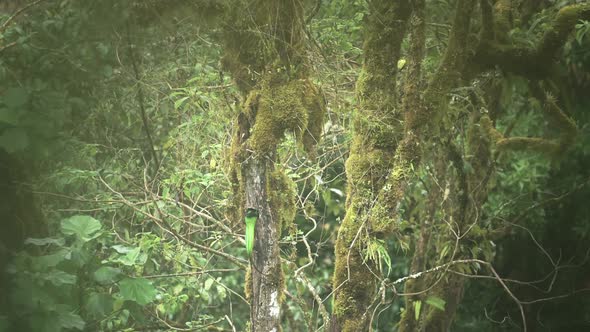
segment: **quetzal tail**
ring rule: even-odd
[[[251,218],[246,218],[246,233],[245,238],[246,244],[246,248],[248,256],[251,256],[253,250],[254,242],[255,227],[256,219],[250,220]]]
[[[250,258],[251,256],[254,246],[255,232],[255,227],[256,223],[259,213],[257,209],[253,208],[247,208],[245,212],[246,235],[245,237],[247,253]]]

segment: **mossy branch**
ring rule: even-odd
[[[421,84],[422,80],[421,65],[425,51],[425,0],[414,0],[412,14],[409,21],[410,25],[410,33],[409,58],[404,88],[404,100],[402,106],[404,118],[404,136],[397,148],[387,179],[383,187],[378,191],[377,200],[372,209],[369,221],[373,233],[380,235],[390,235],[398,218],[398,207],[404,196],[406,187],[413,173],[413,167],[419,162],[420,156],[419,140],[425,126],[428,122],[427,117],[428,113],[421,96]]]
[[[475,0],[457,0],[453,24],[450,34],[448,45],[442,60],[426,92],[426,97],[427,102],[431,102],[438,100],[457,84],[462,77],[462,74],[466,61],[468,49],[468,37],[472,12],[475,4]],[[438,104],[431,107],[437,108]]]
[[[562,109],[558,106],[555,99],[551,94],[546,94],[546,101],[543,110],[547,117],[551,122],[554,125],[560,130],[561,134],[560,141],[560,145],[564,148],[568,148],[573,142],[577,133],[577,127],[574,121],[564,113]]]
[[[552,155],[556,153],[559,149],[560,145],[557,141],[536,137],[511,137],[509,138],[505,138],[497,142],[497,146],[498,150],[503,151],[507,150],[518,151],[525,151],[540,152],[544,154]]]
[[[590,4],[586,3],[587,4],[581,4],[566,6],[559,10],[551,26],[544,34],[536,50],[539,56],[547,61],[552,60],[556,53],[564,44],[575,25],[580,20],[586,20],[590,19]]]
[[[555,99],[551,94],[543,92],[537,85],[532,84],[532,92],[538,96],[544,96],[545,100],[543,111],[545,116],[553,127],[559,129],[559,137],[556,139],[551,139],[539,137],[516,137],[504,138],[497,137],[496,142],[497,149],[500,151],[512,150],[513,151],[527,151],[538,152],[553,157],[558,156],[569,148],[574,143],[577,132],[577,128],[575,122],[563,112],[557,104]]]
[[[547,77],[551,72],[555,54],[561,49],[578,20],[586,20],[590,19],[590,4],[577,4],[563,7],[556,15],[551,25],[545,32],[543,36],[534,48],[521,45],[510,45],[506,43],[499,43],[490,38],[482,38],[474,56],[473,55],[472,62],[486,68],[493,68],[497,66],[506,71],[532,79],[539,79]]]

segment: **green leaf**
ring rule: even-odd
[[[432,296],[426,300],[426,303],[434,307],[439,310],[444,311],[445,309],[446,301],[438,297]]]
[[[413,303],[414,307],[415,320],[418,321],[420,316],[422,302],[418,300]]]
[[[61,224],[61,230],[63,234],[70,235],[75,235],[79,239],[84,242],[88,241],[99,236],[100,234],[99,232],[102,227],[99,221],[89,216],[81,215],[77,215],[66,219],[64,219]]]
[[[54,267],[63,261],[71,255],[70,250],[62,249],[52,254],[42,256],[34,257],[32,261],[33,266],[35,269],[42,270],[46,269],[50,267]]]
[[[439,259],[442,260],[448,252],[449,248],[449,245],[445,245],[442,250],[440,255]]]
[[[76,283],[77,279],[78,278],[74,275],[70,274],[60,270],[55,270],[43,275],[43,279],[44,279],[52,283],[56,286],[60,286],[63,285],[68,284],[72,285]]]
[[[120,269],[108,266],[103,266],[94,272],[94,280],[101,284],[109,284],[115,282],[118,276],[120,276],[122,272]]]
[[[135,249],[134,247],[129,247],[122,245],[113,245],[111,248],[115,250],[119,253],[124,254],[128,253]]]
[[[123,256],[116,259],[113,261],[121,263],[127,266],[132,266],[137,264],[141,265],[145,264],[145,263],[147,259],[147,255],[141,253],[141,248],[138,247],[134,248]]]
[[[204,287],[205,291],[209,291],[211,287],[213,284],[214,280],[210,278],[205,281]]]
[[[66,329],[74,329],[83,330],[85,326],[85,323],[83,319],[78,315],[71,312],[59,312],[59,321],[61,326]]]
[[[28,136],[25,131],[21,128],[9,128],[3,132],[0,136],[0,147],[7,151],[9,153],[13,153],[22,151],[26,149],[29,144],[29,140]]]
[[[174,102],[174,107],[175,109],[179,109],[182,104],[189,98],[191,98],[187,96],[182,98],[181,98]]]
[[[28,102],[29,96],[25,89],[18,87],[10,88],[6,90],[2,97],[2,100],[7,107],[12,108],[16,108],[22,106]]]
[[[139,278],[126,278],[119,282],[119,286],[122,297],[126,300],[134,301],[141,305],[145,305],[151,302],[155,299],[156,295],[156,290],[153,286],[147,279]]]
[[[93,292],[89,296],[85,304],[85,308],[88,314],[93,318],[100,319],[104,317],[113,311],[113,305],[114,301],[110,294],[102,294]]]

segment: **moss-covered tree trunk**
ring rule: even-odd
[[[467,44],[471,11],[474,6],[475,0],[458,1],[447,48],[440,65],[427,86],[422,79],[421,66],[424,56],[425,32],[425,0],[372,2],[366,28],[365,63],[357,87],[361,110],[356,115],[355,137],[347,165],[347,174],[349,181],[349,194],[346,216],[340,229],[336,247],[336,266],[333,286],[335,290],[334,313],[336,330],[347,331],[368,331],[372,304],[379,302],[375,298],[377,282],[381,279],[379,271],[375,268],[378,262],[371,262],[367,253],[379,240],[393,235],[401,218],[399,210],[406,190],[418,165],[424,149],[434,149],[440,138],[440,118],[445,112],[448,99],[447,92],[460,83],[467,55]],[[403,100],[391,99],[397,96],[394,85],[401,44],[409,18],[411,35],[408,52],[408,66],[403,87]],[[413,311],[415,296],[407,296],[406,310],[400,323],[400,330],[411,331],[418,329]],[[422,269],[427,259],[425,249],[428,245],[428,237],[425,233],[415,251],[420,255],[414,258],[413,271]],[[406,286],[406,293],[415,293],[417,285],[412,279]],[[395,50],[387,49],[393,45]]]
[[[325,105],[319,90],[308,78],[305,44],[303,1],[260,0],[236,5],[225,33],[225,54],[221,64],[230,71],[244,97],[244,101],[237,122],[232,144],[231,172],[234,183],[235,208],[233,213],[237,223],[244,219],[244,211],[249,208],[257,210],[259,215],[256,224],[251,265],[246,278],[246,294],[251,306],[251,332],[280,331],[281,305],[284,284],[279,247],[281,232],[285,224],[293,222],[295,214],[295,194],[294,185],[277,164],[280,154],[277,148],[287,132],[291,132],[309,153],[318,141],[323,124]]]
[[[403,114],[398,108],[396,81],[401,45],[405,35],[407,22],[410,12],[410,2],[405,0],[395,1],[370,1],[368,16],[365,25],[364,61],[362,71],[357,83],[357,96],[359,100],[359,109],[354,115],[354,137],[346,167],[348,182],[348,192],[345,217],[340,227],[336,244],[336,263],[333,282],[334,300],[332,330],[354,332],[367,330],[370,318],[370,308],[378,281],[375,263],[365,259],[365,251],[369,242],[391,233],[394,215],[389,215],[384,219],[380,219],[386,212],[390,204],[382,205],[377,203],[380,192],[399,189],[390,187],[389,181],[396,181],[403,172],[391,175],[396,150],[403,134]]]

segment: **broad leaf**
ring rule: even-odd
[[[147,255],[141,253],[141,248],[137,247],[132,250],[128,252],[123,256],[119,257],[113,261],[121,263],[127,266],[132,266],[137,264],[141,265],[145,264],[145,263],[147,259]]]
[[[134,247],[130,247],[122,245],[114,245],[110,248],[112,248],[118,252],[118,253],[125,254],[130,252],[135,249]]]
[[[113,303],[114,301],[110,294],[91,293],[88,298],[85,304],[85,308],[87,312],[91,317],[95,318],[100,319],[104,317],[108,314],[112,312],[113,308]]]
[[[153,286],[147,279],[139,278],[131,279],[133,278],[126,278],[119,282],[119,286],[122,297],[126,300],[134,301],[141,305],[145,305],[151,302],[155,299],[156,295],[156,290]]]
[[[63,261],[70,258],[68,257],[72,254],[69,250],[61,249],[52,254],[41,256],[34,257],[32,260],[33,268],[39,270],[43,270],[57,265]]]
[[[72,329],[83,330],[85,326],[85,323],[83,319],[78,315],[71,312],[59,312],[59,321],[62,327],[66,329]]]
[[[99,232],[102,227],[99,221],[89,216],[81,215],[77,215],[63,220],[61,224],[61,230],[63,234],[70,235],[75,235],[79,239],[84,242],[88,241],[99,236],[100,234]]]
[[[60,286],[66,284],[75,284],[77,280],[76,276],[65,272],[60,270],[54,270],[44,275],[43,278],[44,279],[52,283],[56,286]]]
[[[112,283],[116,281],[117,277],[121,275],[121,271],[120,269],[108,266],[103,266],[94,272],[94,279],[99,283],[103,284],[107,284]]]

